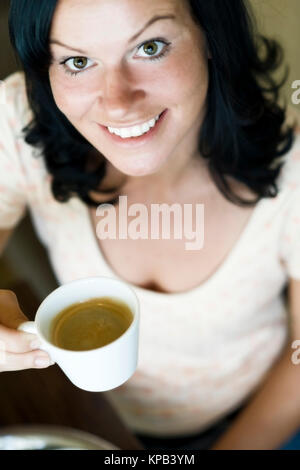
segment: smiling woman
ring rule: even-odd
[[[12,41],[24,66],[30,104],[35,113],[35,119],[27,130],[26,140],[30,145],[42,146],[48,170],[53,175],[52,190],[57,200],[66,201],[76,193],[89,205],[97,205],[89,195],[92,190],[101,191],[101,182],[111,166],[127,176],[148,176],[158,172],[168,175],[165,185],[180,174],[185,175],[193,163],[205,158],[211,176],[220,190],[230,200],[245,205],[249,202],[233,191],[224,175],[229,175],[246,185],[254,194],[249,204],[253,204],[264,196],[275,196],[279,169],[270,164],[291,147],[292,131],[282,132],[284,113],[276,104],[279,86],[273,82],[269,73],[279,61],[279,45],[254,34],[253,24],[243,1],[232,2],[174,1],[154,2],[148,7],[146,19],[143,2],[93,1],[86,2],[49,0],[38,2],[11,2],[10,27]],[[163,125],[156,125],[152,134],[134,138],[134,134],[164,112],[166,114]],[[96,155],[97,164],[94,172],[87,171],[86,155]],[[259,44],[266,47],[265,60],[259,59]],[[257,81],[262,81],[270,96],[267,100]],[[37,40],[32,44],[32,30]],[[116,197],[106,202],[117,203]]]
[[[284,384],[297,391],[298,378],[285,350],[289,338],[299,334],[298,321],[288,322],[300,308],[297,281],[300,277],[300,194],[299,139],[293,117],[277,102],[282,84],[274,81],[272,74],[282,63],[282,49],[278,43],[259,35],[247,0],[53,0],[12,0],[9,22],[11,39],[25,71],[6,78],[7,105],[0,117],[0,228],[7,229],[16,225],[26,204],[30,207],[39,236],[47,248],[57,278],[61,284],[83,277],[106,276],[126,281],[137,290],[142,313],[138,370],[125,384],[107,395],[128,425],[151,447],[209,448],[235,419],[234,425],[226,434],[224,447],[276,448],[300,425],[299,414],[300,401],[295,392],[291,403]],[[187,251],[185,245],[189,238],[162,240],[123,237],[121,201],[125,198],[133,216],[138,202],[143,204],[146,215],[154,202],[171,208],[204,205],[204,242],[199,250]],[[112,210],[121,227],[119,238],[96,239],[98,202],[114,203]],[[288,311],[280,293],[289,281],[292,287],[292,308]],[[11,355],[13,365],[20,357],[18,343]],[[235,418],[242,405],[241,421]],[[148,227],[148,215],[140,220]],[[255,395],[259,385],[263,393]],[[192,221],[190,231],[196,231]]]

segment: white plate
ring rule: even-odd
[[[108,442],[97,436],[83,431],[65,427],[61,427],[49,425],[21,425],[23,426],[6,427],[0,428],[0,450],[119,450],[116,446]]]

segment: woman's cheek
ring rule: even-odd
[[[83,81],[76,77],[62,77],[61,73],[66,74],[63,72],[59,73],[49,74],[50,82],[55,102],[60,111],[68,118],[74,120],[79,119],[88,110],[92,100],[91,98],[90,89],[91,85]]]
[[[160,97],[162,103],[167,106],[188,105],[188,100],[193,98],[197,95],[196,99],[199,100],[201,95],[206,93],[208,81],[208,69],[204,62],[198,56],[186,55],[184,52],[181,57],[177,56],[166,61],[165,65],[161,65],[149,73],[144,78],[144,86],[147,91],[149,96],[153,96]]]

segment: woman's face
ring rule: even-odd
[[[205,106],[209,79],[205,36],[192,20],[188,0],[106,0],[59,0],[53,20],[50,38],[53,61],[49,70],[50,82],[57,106],[78,131],[122,173],[133,176],[143,176],[157,173],[161,168],[172,167],[173,160],[196,156],[198,137],[205,113]],[[116,134],[109,133],[108,127],[112,128]]]

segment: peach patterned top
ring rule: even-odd
[[[296,141],[284,167],[279,181],[280,193],[276,199],[263,199],[258,203],[245,230],[225,261],[213,276],[203,284],[185,293],[165,294],[134,287],[141,303],[141,318],[139,362],[137,371],[126,384],[106,394],[129,426],[134,430],[158,436],[173,436],[202,431],[243,403],[255,390],[279,356],[286,342],[288,330],[288,316],[281,293],[289,277],[300,279],[300,136],[298,132]],[[11,228],[17,225],[28,207],[39,238],[46,248],[59,283],[64,283],[80,278],[100,275],[118,278],[105,261],[94,234],[86,205],[76,197],[65,203],[59,203],[51,196],[49,176],[41,158],[36,158],[36,150],[24,142],[21,130],[31,117],[26,97],[23,74],[18,72],[5,79],[7,104],[1,105],[0,126],[0,229]]]

